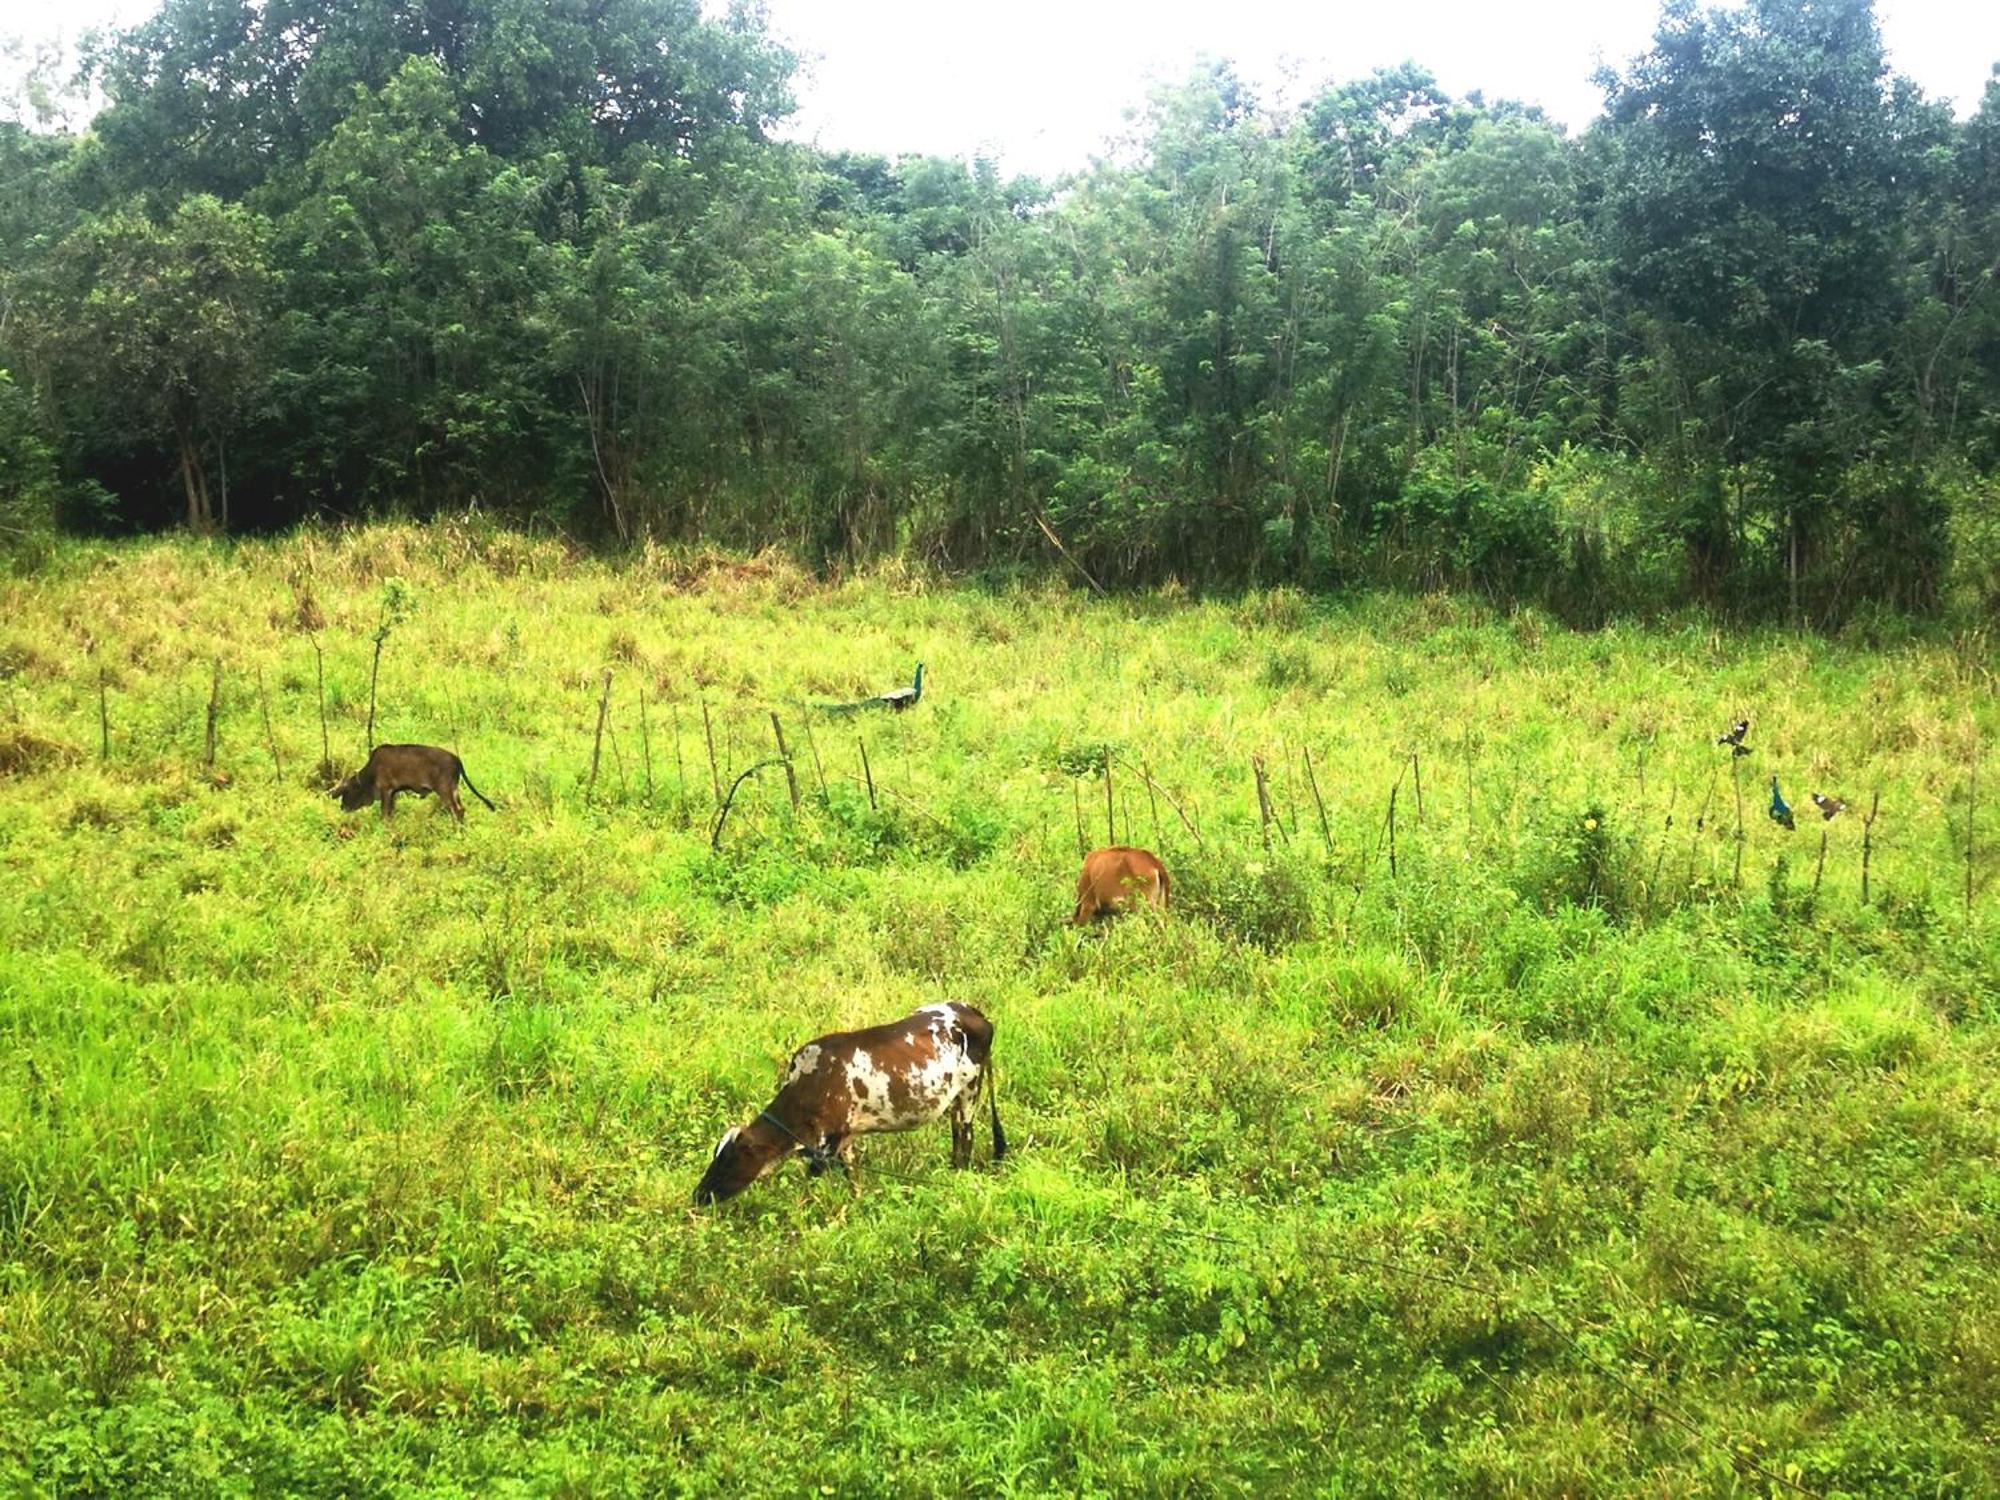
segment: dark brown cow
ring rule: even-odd
[[[1094,850],[1085,858],[1078,881],[1073,925],[1083,926],[1101,917],[1134,909],[1146,901],[1164,911],[1168,904],[1170,879],[1162,862],[1151,851],[1125,846],[1114,846]]]
[[[993,1024],[976,1009],[955,1002],[927,1006],[900,1020],[856,1031],[828,1034],[805,1044],[792,1055],[775,1099],[748,1124],[732,1128],[723,1136],[693,1196],[697,1206],[731,1198],[794,1154],[805,1156],[811,1176],[837,1165],[850,1176],[853,1138],[868,1133],[911,1129],[951,1115],[953,1167],[969,1167],[973,1154],[975,1109],[983,1088],[988,1096],[994,1161],[1004,1158],[1006,1144],[990,1083]]]
[[[363,767],[331,789],[329,795],[339,799],[344,810],[355,811],[372,800],[378,800],[384,817],[393,815],[396,797],[401,793],[435,794],[461,824],[465,813],[456,789],[460,782],[493,811],[493,804],[472,784],[459,757],[448,750],[428,745],[387,744],[375,746]]]

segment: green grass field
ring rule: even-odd
[[[1589,633],[1455,599],[1140,596],[1105,602],[1055,584],[983,590],[900,569],[826,587],[780,563],[653,553],[608,565],[508,533],[438,525],[245,544],[70,545],[42,576],[0,586],[0,1490],[68,1495],[1033,1494],[1607,1495],[2000,1494],[2000,926],[1990,885],[1965,904],[1972,745],[2000,731],[1990,647],[1885,621],[1833,640],[1678,621]],[[796,1043],[950,996],[992,1016],[1008,1161],[952,1174],[944,1127],[862,1143],[860,1194],[791,1166],[715,1211],[688,1206],[715,1139],[763,1106]],[[393,595],[375,738],[452,744],[499,809],[343,814],[324,794],[312,633],[323,650],[333,758],[345,773],[363,756],[372,638]],[[1174,911],[1079,935],[1068,927],[1081,815],[1103,843],[1108,746],[1120,839],[1160,849],[1174,873]],[[802,808],[773,767],[744,783],[714,856],[705,700],[723,778],[770,754],[773,709],[794,751]],[[835,718],[805,708],[902,683],[929,665],[915,711]],[[1749,716],[1739,883],[1736,782],[1715,734]],[[2000,818],[1980,812],[1973,877],[1991,877]],[[604,669],[611,712],[593,795],[586,786]],[[1280,827],[1262,835],[1251,757],[1263,758]],[[1772,770],[1800,815],[1793,833],[1764,816]],[[204,765],[212,661],[222,668],[215,762]],[[1880,789],[1864,904],[1861,814]],[[1859,805],[1822,826],[1810,790]]]

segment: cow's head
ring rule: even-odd
[[[353,811],[363,807],[373,796],[373,787],[365,781],[363,772],[357,772],[331,788],[329,795],[339,800],[344,810]]]
[[[699,1206],[723,1201],[738,1194],[782,1162],[792,1144],[782,1139],[774,1129],[760,1119],[747,1126],[733,1127],[724,1134],[716,1148],[709,1167],[694,1192],[694,1203]]]

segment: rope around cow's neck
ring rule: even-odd
[[[847,1164],[825,1148],[823,1143],[817,1147],[809,1145],[767,1109],[759,1111],[758,1118],[772,1125],[793,1142],[798,1149],[805,1154],[818,1170],[823,1170],[830,1160],[838,1161],[844,1171]]]

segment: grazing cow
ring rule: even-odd
[[[1106,915],[1132,910],[1143,901],[1166,910],[1170,883],[1165,867],[1158,857],[1146,850],[1124,846],[1115,846],[1094,850],[1085,858],[1078,881],[1073,925],[1082,926]]]
[[[852,1180],[851,1155],[854,1137],[867,1133],[908,1130],[951,1115],[953,1167],[969,1167],[973,1154],[975,1109],[983,1088],[989,1101],[993,1161],[1004,1158],[1006,1145],[990,1080],[993,1024],[976,1009],[958,1003],[940,1003],[923,1008],[900,1020],[860,1030],[826,1035],[804,1044],[792,1056],[775,1099],[748,1124],[731,1128],[722,1138],[693,1196],[697,1205],[722,1201],[739,1193],[793,1154],[805,1155],[810,1176],[837,1164]]]
[[[403,744],[375,746],[363,767],[331,789],[329,794],[339,800],[346,811],[355,811],[372,800],[378,800],[384,817],[393,814],[396,796],[405,791],[420,795],[435,793],[461,824],[464,820],[463,805],[456,791],[460,781],[492,811],[494,806],[471,782],[459,757],[448,750],[432,746]]]

